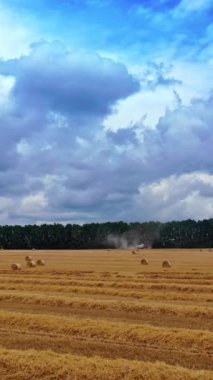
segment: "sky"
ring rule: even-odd
[[[213,5],[211,0],[115,0],[0,0],[0,224],[82,223],[114,221],[122,220],[128,222],[157,220],[161,222],[188,219],[205,219],[213,217],[213,22]]]

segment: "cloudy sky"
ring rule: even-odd
[[[0,0],[0,224],[21,224],[50,222],[75,223],[99,222],[120,220],[129,221],[200,219],[213,217],[213,16],[212,0],[35,0]]]

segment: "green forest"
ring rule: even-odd
[[[18,225],[10,225],[0,226],[0,245],[1,249],[88,249],[115,248],[124,248],[133,247],[139,244],[145,244],[146,247],[159,248],[209,248],[213,247],[213,219],[195,221],[190,219],[182,221],[173,221],[164,223],[158,222],[129,223],[121,222],[93,223],[81,225],[73,224],[62,225],[57,223],[53,224],[31,225],[22,226]]]

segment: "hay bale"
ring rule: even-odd
[[[25,261],[32,261],[32,257],[30,256],[26,256],[25,259]]]
[[[144,265],[148,265],[149,263],[147,259],[143,258],[141,261],[141,264]]]
[[[32,260],[28,261],[27,262],[27,266],[31,268],[34,267],[36,267],[36,262]]]
[[[21,265],[18,263],[14,263],[11,265],[11,269],[15,271],[20,270],[21,270]]]
[[[137,252],[138,251],[134,250],[133,249],[132,254],[136,254]]]
[[[163,260],[162,267],[165,268],[170,268],[171,267],[171,263],[169,261],[165,260],[164,262]]]
[[[45,265],[45,261],[42,259],[38,259],[36,263],[37,266],[44,266]]]

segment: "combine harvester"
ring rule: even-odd
[[[135,247],[138,249],[144,249],[148,247],[144,244],[142,243],[140,244],[139,244]]]

